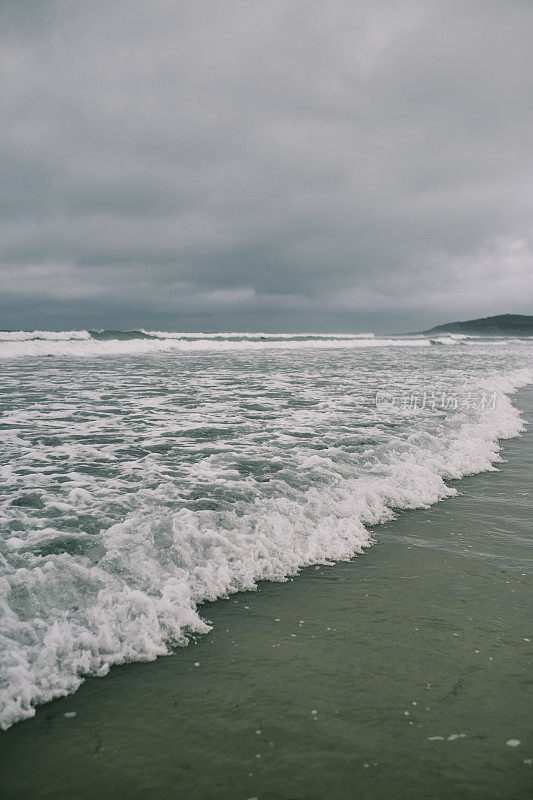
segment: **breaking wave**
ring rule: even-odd
[[[357,360],[339,381],[326,356],[316,374],[300,368],[268,376],[268,391],[259,389],[257,372],[188,375],[188,398],[175,405],[185,377],[172,371],[131,375],[126,371],[67,373],[61,386],[53,369],[49,383],[39,370],[31,379],[49,399],[46,409],[34,388],[8,418],[2,434],[8,457],[3,467],[2,526],[6,532],[0,550],[1,653],[0,688],[0,727],[5,728],[35,714],[35,705],[76,690],[86,675],[104,676],[113,664],[154,659],[210,628],[200,615],[199,603],[254,588],[260,580],[283,581],[307,565],[348,559],[373,544],[372,527],[394,517],[394,510],[426,507],[457,492],[445,481],[490,469],[500,460],[498,439],[518,435],[524,424],[507,395],[532,379],[527,368],[464,380],[464,389],[495,393],[498,401],[483,410],[466,406],[451,413],[394,410],[380,416],[368,399],[372,362]],[[422,356],[413,354],[411,362],[388,368],[391,382],[420,374]],[[75,346],[103,346],[80,336],[72,340]],[[196,395],[202,385],[208,394]]]
[[[294,349],[317,349],[322,348],[339,349],[379,347],[425,347],[435,343],[453,345],[462,343],[469,338],[458,335],[441,336],[434,339],[422,335],[402,336],[381,336],[373,333],[347,334],[318,334],[314,333],[290,334],[236,332],[220,333],[198,333],[139,330],[130,331],[110,330],[50,331],[0,331],[0,358],[17,358],[25,356],[63,356],[84,357],[126,355],[179,351],[185,352],[202,351],[245,351]]]

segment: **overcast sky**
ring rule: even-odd
[[[212,0],[0,0],[0,328],[158,327],[181,330],[414,330],[444,321],[501,313],[533,313],[533,2],[527,0]]]

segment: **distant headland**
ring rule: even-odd
[[[527,315],[521,315],[503,314],[495,316],[464,321],[459,321],[442,324],[422,332],[427,334],[448,333],[481,334],[496,335],[507,335],[524,336],[533,335],[533,316]]]

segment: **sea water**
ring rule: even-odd
[[[481,337],[406,337],[245,334],[180,334],[160,331],[0,332],[1,409],[0,582],[0,724],[4,728],[33,715],[38,704],[75,691],[87,675],[105,675],[113,664],[154,659],[209,628],[198,604],[255,587],[262,580],[283,581],[304,566],[350,559],[379,540],[379,524],[391,520],[396,510],[426,507],[457,492],[457,478],[495,468],[498,462],[499,439],[518,435],[524,425],[509,396],[532,379],[532,340],[485,339]]]

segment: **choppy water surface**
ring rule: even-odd
[[[444,482],[488,469],[498,458],[498,438],[519,434],[522,423],[507,394],[531,380],[531,342],[447,339],[434,347],[427,338],[383,340],[378,337],[273,337],[238,334],[198,338],[150,332],[127,338],[72,332],[25,337],[19,332],[0,341],[1,401],[1,647],[1,723],[4,728],[34,713],[35,704],[75,690],[85,674],[104,675],[113,663],[156,658],[191,633],[209,630],[195,609],[198,602],[252,587],[261,579],[281,580],[308,564],[347,559],[370,545],[379,532],[368,527],[392,518],[393,509],[425,507],[457,491]]]

